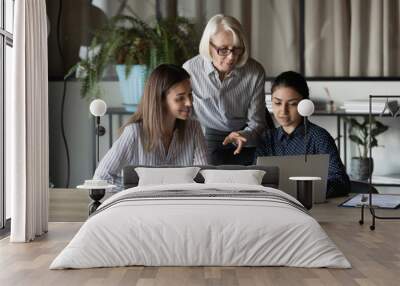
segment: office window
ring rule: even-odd
[[[5,11],[4,17],[5,15],[5,30],[10,33],[12,34],[13,33],[14,7],[14,0],[5,0],[5,4],[4,6],[5,10],[4,13]]]
[[[10,94],[12,86],[11,85],[11,81],[13,62],[12,52],[12,48],[10,45],[6,45],[5,52],[5,65],[6,63],[5,70],[5,94],[6,96]],[[10,190],[6,188],[4,191],[5,193],[5,219],[7,219],[11,217],[11,207],[10,209],[11,201],[11,195]]]
[[[11,93],[11,84],[10,86],[12,72],[13,62],[12,54],[13,40],[14,2],[13,0],[0,0],[0,228],[3,229],[6,221],[11,215],[10,210],[10,194],[6,193],[5,184],[5,172],[6,168],[5,161],[5,148],[4,144],[5,138],[5,124],[4,120],[5,106],[5,101],[9,93]]]
[[[4,197],[5,199],[4,188],[4,147],[4,46],[5,40],[3,35],[0,35],[0,64],[1,62],[0,71],[0,228],[4,228],[5,218],[5,202]]]

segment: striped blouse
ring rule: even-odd
[[[183,66],[190,74],[193,92],[193,101],[195,115],[202,125],[205,127],[227,132],[238,131],[249,140],[247,146],[255,146],[254,140],[263,133],[265,126],[265,73],[263,67],[256,61],[250,58],[244,66],[234,69],[222,82],[219,78],[218,72],[215,68],[210,60],[200,55],[199,55],[186,62]]]
[[[128,165],[147,165],[151,166],[170,165],[184,166],[197,165],[207,165],[207,160],[205,140],[200,124],[194,120],[187,120],[186,123],[185,135],[181,143],[178,139],[178,131],[175,130],[168,150],[165,150],[164,146],[161,141],[159,143],[153,151],[149,152],[145,151],[140,131],[141,127],[141,123],[134,123],[127,126],[124,130],[120,137],[116,140],[111,148],[101,160],[94,174],[94,179],[103,179],[118,185],[121,183],[121,172],[122,168]]]

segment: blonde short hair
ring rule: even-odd
[[[243,28],[239,21],[233,17],[220,14],[217,14],[210,19],[207,24],[204,30],[199,46],[199,54],[211,60],[213,59],[210,53],[210,41],[211,37],[217,33],[221,28],[227,31],[232,32],[235,45],[243,46],[244,52],[239,58],[237,63],[237,67],[241,67],[247,62],[249,55],[248,48],[249,50],[248,44],[243,31]]]

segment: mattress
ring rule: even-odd
[[[351,268],[350,263],[317,222],[297,200],[280,190],[261,186],[232,184],[200,184],[194,183],[159,186],[144,186],[132,188],[116,194],[105,201],[99,208],[82,226],[75,236],[50,265],[50,269],[109,267],[140,265],[149,266],[277,266]]]

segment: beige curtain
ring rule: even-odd
[[[253,0],[252,18],[251,45],[251,55],[262,63],[266,70],[267,76],[273,77],[284,71],[291,70],[300,71],[300,53],[299,30],[299,1],[287,0]]]
[[[400,5],[398,0],[305,0],[305,7],[305,59],[306,63],[305,70],[307,76],[400,76],[400,39],[399,35],[400,19]]]
[[[14,35],[14,54],[13,91],[10,96],[6,98],[6,120],[7,124],[6,153],[7,170],[6,185],[11,191],[11,233],[10,242],[27,242],[48,231],[48,187],[49,183],[48,154],[49,150],[48,137],[48,81],[47,38],[46,6],[45,0],[19,0],[15,2]]]

